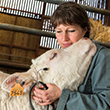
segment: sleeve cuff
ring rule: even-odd
[[[62,93],[58,102],[57,109],[55,110],[64,110],[65,108],[66,103],[69,97],[70,91],[69,89],[64,89],[63,88]]]

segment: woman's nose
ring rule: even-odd
[[[64,41],[68,41],[69,39],[68,35],[65,31],[62,36],[63,40]]]

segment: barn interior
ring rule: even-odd
[[[9,73],[11,74],[15,72],[22,71],[22,72],[28,70],[31,64],[31,59],[35,59],[36,58],[48,50],[54,48],[60,48],[55,37],[55,30],[51,23],[50,18],[52,14],[59,4],[66,1],[73,1],[79,4],[86,10],[92,24],[91,39],[92,39],[96,42],[107,47],[108,48],[110,48],[110,0],[0,0],[0,70],[4,72]]]

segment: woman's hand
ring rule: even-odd
[[[54,84],[49,84],[51,83],[47,84],[46,84],[48,88],[47,90],[43,90],[39,89],[36,87],[35,86],[33,90],[34,94],[33,96],[32,96],[34,100],[36,100],[37,101],[39,105],[48,105],[52,103],[56,100],[59,99],[60,95],[61,97],[62,90]],[[40,88],[45,88],[42,86],[40,86]]]

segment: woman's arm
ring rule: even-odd
[[[74,92],[67,89],[65,89],[63,90],[57,106],[57,110],[110,110],[110,49],[109,51],[106,49],[102,48],[100,49],[99,49],[92,61],[91,65],[87,74],[87,76],[84,82],[79,88],[79,92]],[[91,88],[92,92],[89,93],[87,87],[88,84],[87,80],[88,76],[90,76],[91,82]]]

